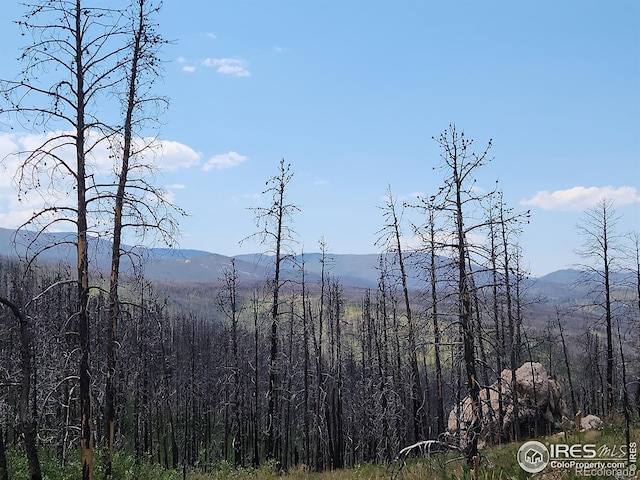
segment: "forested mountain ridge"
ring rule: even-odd
[[[156,292],[173,312],[187,312],[217,320],[222,320],[218,307],[218,294],[224,287],[224,277],[234,268],[240,295],[247,295],[255,288],[264,286],[274,271],[274,256],[267,254],[247,254],[231,257],[199,250],[172,248],[148,248],[122,245],[122,250],[129,253],[122,257],[122,271],[126,278],[142,271],[142,278],[154,285]],[[568,332],[577,333],[598,323],[598,316],[583,306],[597,303],[586,272],[575,269],[562,269],[538,278],[528,277],[521,279],[522,297],[527,305],[529,325],[540,331],[550,328],[555,322],[558,305],[569,310],[564,314]],[[382,268],[388,268],[385,278],[399,278],[394,254],[329,254],[325,258],[325,282],[330,278],[341,284],[344,300],[359,303],[367,291],[378,292]],[[68,268],[74,264],[75,247],[68,243],[73,233],[42,233],[34,244],[35,236],[33,232],[0,228],[0,255],[12,259],[25,255],[26,250],[37,251],[44,245],[50,246],[37,257],[40,264],[63,265]],[[282,264],[281,279],[289,284],[289,293],[299,291],[303,267],[306,285],[315,294],[320,294],[316,290],[322,282],[322,253],[306,253],[291,256]],[[428,302],[428,275],[424,267],[428,262],[425,254],[414,253],[406,255],[407,284],[417,311],[426,310]],[[98,273],[97,278],[108,278],[110,261],[111,241],[94,237],[89,240],[90,268]],[[439,268],[438,284],[450,284],[451,259],[436,257]],[[490,273],[474,265],[474,277],[480,291],[487,291],[491,282]],[[616,288],[625,297],[632,295],[630,287],[625,286],[624,274],[611,274]],[[385,260],[385,266],[381,268],[381,259]]]
[[[234,259],[240,280],[249,284],[269,277],[273,262],[273,256],[260,254],[245,254],[232,257],[195,249],[165,248],[147,248],[124,245],[123,250],[132,254],[123,258],[124,271],[131,271],[132,262],[143,264],[145,278],[152,281],[191,282],[205,283],[218,281]],[[57,245],[40,254],[40,259],[45,262],[71,264],[75,261],[75,251],[68,241],[74,235],[65,233],[45,233],[34,245],[35,234],[31,232],[0,228],[0,254],[12,258],[25,255],[26,251],[36,251],[40,245]],[[358,288],[376,288],[379,278],[380,254],[328,254],[327,272],[339,279],[343,286]],[[562,291],[567,298],[585,294],[580,289],[574,290],[582,272],[576,269],[562,269],[537,278],[530,277],[528,281],[529,291],[539,296],[549,294],[555,297]],[[318,282],[321,272],[320,253],[307,253],[294,256],[286,265],[285,274],[291,279],[297,278],[303,261],[308,283]],[[91,265],[98,269],[109,270],[111,242],[93,237],[90,241]],[[419,290],[425,287],[418,264],[425,259],[419,259],[419,254],[408,255],[408,280],[410,289]],[[447,258],[438,258],[441,264],[447,263]]]

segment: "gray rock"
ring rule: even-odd
[[[526,362],[515,371],[515,396],[512,384],[512,372],[508,368],[502,371],[499,379],[487,387],[483,386],[480,392],[481,414],[481,429],[479,445],[496,443],[511,436],[512,432],[517,430],[521,438],[548,433],[561,426],[561,417],[567,413],[566,403],[563,398],[562,387],[555,378],[549,377],[542,364],[535,362]],[[469,439],[470,429],[474,416],[471,399],[467,396],[463,400],[458,408],[454,408],[450,413],[448,420],[448,432],[459,439],[461,446],[465,446]],[[500,393],[502,398],[502,417],[499,407]]]

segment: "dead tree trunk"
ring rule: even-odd
[[[37,421],[30,407],[30,402],[32,387],[32,378],[33,374],[32,359],[33,340],[28,320],[19,306],[5,298],[0,297],[0,304],[4,305],[10,309],[18,322],[20,335],[20,355],[21,375],[19,405],[20,427],[24,440],[29,469],[29,479],[34,480],[41,480],[42,477],[38,454],[37,441]],[[3,475],[7,476],[7,471],[4,438],[0,447],[0,472],[4,471]]]
[[[6,455],[5,434],[4,430],[0,426],[0,480],[9,480],[9,475],[8,468],[7,459]]]

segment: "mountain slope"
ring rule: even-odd
[[[215,282],[224,277],[224,271],[231,269],[231,257],[199,250],[187,249],[148,248],[126,246],[122,248],[131,254],[122,258],[122,273],[133,272],[133,264],[143,263],[146,279],[169,282]],[[0,228],[0,255],[11,257],[23,255],[27,246],[38,248],[47,245],[53,247],[46,250],[40,258],[46,262],[74,264],[76,254],[73,244],[74,234],[64,233],[43,234],[37,243],[32,244],[36,237],[33,232],[21,232],[17,236],[14,230]],[[337,277],[343,286],[359,288],[377,288],[380,275],[380,254],[327,254],[325,260],[325,275]],[[529,295],[537,297],[546,297],[551,301],[563,302],[586,295],[586,287],[577,281],[584,272],[577,270],[559,270],[539,278],[527,280],[526,284]],[[240,282],[251,284],[268,278],[273,268],[274,256],[259,254],[246,254],[233,257]],[[321,253],[305,253],[291,258],[283,267],[282,275],[284,280],[298,280],[300,276],[300,267],[304,261],[307,283],[319,283],[322,270]],[[93,268],[108,270],[110,263],[110,241],[90,238],[90,261]],[[427,263],[427,259],[415,254],[406,261],[409,288],[416,290],[425,287],[425,273],[420,270],[419,263]],[[387,268],[393,270],[397,278],[397,266],[393,264],[393,256],[389,254]],[[444,257],[438,257],[437,262],[441,268],[450,262]],[[478,284],[486,283],[482,278],[478,278]]]

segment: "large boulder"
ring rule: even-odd
[[[597,415],[590,414],[582,418],[581,417],[580,425],[583,430],[596,429],[602,426],[603,424],[602,420]]]
[[[567,414],[566,404],[562,397],[562,388],[555,378],[549,377],[542,364],[535,362],[528,362],[516,369],[514,377],[511,370],[505,369],[494,383],[480,389],[481,416],[480,420],[481,428],[479,443],[496,443],[511,436],[516,430],[521,438],[549,432],[561,425],[562,416]],[[474,411],[470,397],[466,396],[459,406],[451,411],[448,420],[448,432],[457,437],[464,448],[470,437],[470,429],[474,419]]]

